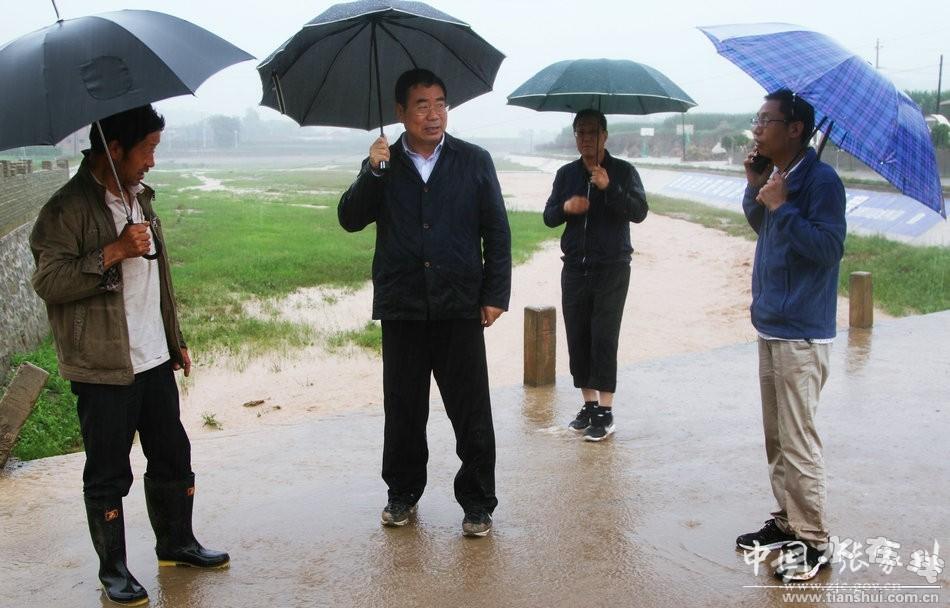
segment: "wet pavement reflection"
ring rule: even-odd
[[[452,483],[458,464],[449,423],[437,402],[430,417],[429,483],[414,522],[401,529],[384,529],[378,524],[386,490],[380,478],[382,411],[365,407],[302,424],[197,440],[193,447],[197,484],[195,530],[206,546],[230,550],[231,569],[209,572],[157,567],[139,478],[125,504],[130,568],[150,593],[152,607],[363,606],[787,606],[783,593],[764,566],[756,575],[733,545],[737,534],[759,528],[772,507],[760,426],[755,344],[742,344],[698,354],[641,363],[622,370],[615,408],[618,431],[608,442],[587,444],[565,427],[580,406],[579,396],[564,376],[552,388],[494,387],[493,400],[498,450],[496,527],[486,539],[461,537],[462,512],[453,498]],[[842,333],[833,348],[831,376],[822,397],[818,422],[825,444],[831,534],[858,540],[882,536],[899,543],[905,565],[913,550],[950,545],[950,459],[947,396],[950,385],[950,313],[883,322],[870,331]],[[81,500],[81,454],[10,466],[0,477],[0,606],[101,606],[93,551],[87,536]],[[827,568],[814,582],[821,584],[927,584],[924,579],[900,566],[889,574],[874,564],[856,571]],[[135,453],[135,471],[144,471],[144,459]]]

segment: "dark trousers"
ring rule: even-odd
[[[615,393],[617,373],[617,353],[620,327],[630,278],[630,264],[616,264],[587,270],[564,266],[561,277],[562,307],[568,347],[571,372],[575,387]]]
[[[495,494],[495,446],[483,329],[479,320],[417,321],[382,321],[385,425],[382,476],[388,487],[389,499],[415,503],[425,489],[428,454],[426,428],[429,410],[430,378],[434,376],[442,396],[446,412],[454,428],[457,454],[462,463],[454,481],[455,497],[466,512],[481,511],[492,512],[497,505]]]
[[[191,445],[180,420],[179,395],[170,361],[159,366],[135,375],[133,384],[125,386],[72,382],[72,390],[78,397],[77,406],[86,457],[83,475],[84,495],[88,498],[112,498],[127,495],[132,484],[133,476],[129,458],[135,432],[138,431],[143,451],[147,459],[146,476],[156,481],[173,481],[187,479],[191,474]]]

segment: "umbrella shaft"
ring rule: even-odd
[[[374,21],[372,28],[372,35],[371,44],[374,62],[376,82],[376,84],[378,115],[380,123],[380,137],[384,136],[383,126],[382,99],[379,64],[379,54],[376,33],[376,22]]]
[[[112,158],[109,149],[100,121],[97,120],[95,124],[102,142],[106,157],[108,161],[112,174],[114,178],[123,204],[123,208],[126,212],[126,217],[129,224],[133,223],[131,203],[127,203],[123,186],[120,181]]]

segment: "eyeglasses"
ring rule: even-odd
[[[584,139],[590,137],[596,137],[603,131],[599,130],[575,130],[574,135],[576,139]]]
[[[759,127],[766,128],[770,122],[781,122],[787,124],[791,121],[784,119],[778,119],[770,118],[766,115],[762,116],[753,116],[750,121],[750,123],[753,128]]]
[[[438,114],[443,114],[447,112],[450,106],[444,102],[438,102],[434,104],[423,103],[415,106],[412,111],[417,117],[422,118],[427,117],[430,113],[434,111]]]

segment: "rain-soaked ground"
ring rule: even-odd
[[[736,534],[759,528],[771,508],[759,412],[755,344],[744,344],[636,365],[622,370],[616,407],[618,432],[604,444],[586,444],[562,428],[577,410],[578,398],[566,377],[554,388],[498,387],[493,392],[498,452],[496,529],[485,539],[466,539],[459,534],[462,515],[452,496],[452,479],[457,467],[450,427],[438,403],[431,414],[429,485],[414,523],[402,529],[383,529],[378,522],[386,491],[379,477],[382,413],[365,408],[301,424],[232,435],[223,433],[194,442],[194,467],[198,476],[196,528],[205,545],[231,551],[231,569],[211,572],[156,567],[139,477],[126,501],[130,569],[149,591],[153,607],[388,606],[525,606],[744,606],[829,605],[858,595],[868,605],[887,605],[884,593],[909,605],[910,594],[937,594],[938,603],[947,603],[946,570],[932,583],[908,568],[918,550],[950,552],[950,405],[950,312],[881,323],[871,331],[842,332],[834,344],[831,376],[822,396],[819,418],[827,465],[830,526],[852,556],[817,577],[819,598],[791,598],[762,567],[757,574],[733,546]],[[71,455],[11,466],[0,476],[0,607],[101,606],[94,554],[88,539],[80,495],[82,455]],[[890,556],[901,561],[887,573],[867,542],[880,537],[899,545]],[[851,588],[870,585],[915,586],[885,591]],[[145,468],[137,446],[134,459],[138,474]]]

